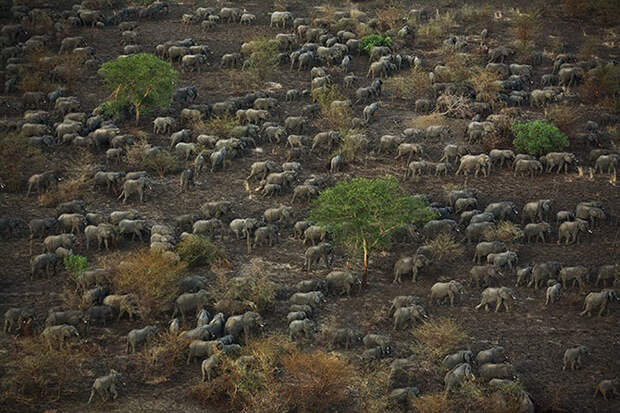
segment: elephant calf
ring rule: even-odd
[[[395,311],[393,316],[394,320],[394,324],[393,329],[401,329],[412,321],[416,320],[421,322],[429,317],[426,311],[421,305],[415,305],[407,307],[402,307]]]
[[[498,312],[502,305],[503,304],[507,313],[509,311],[509,307],[507,302],[511,297],[514,301],[516,297],[512,289],[505,287],[493,288],[489,287],[484,290],[481,294],[481,300],[480,304],[475,307],[476,311],[484,306],[485,311],[489,311],[489,304],[496,303],[495,312]]]
[[[546,291],[546,299],[545,303],[546,307],[550,303],[554,303],[559,300],[559,297],[561,288],[561,284],[560,283],[556,283],[551,286],[548,287]]]
[[[570,369],[568,370],[574,370],[580,367],[582,358],[587,354],[588,350],[586,346],[581,345],[577,347],[567,349],[564,354],[563,361],[563,365],[562,370]]]
[[[452,354],[450,354],[445,357],[442,362],[442,367],[452,369],[459,364],[464,363],[473,364],[473,353],[468,350],[462,350]]]
[[[100,377],[96,379],[92,386],[90,396],[88,402],[90,404],[96,393],[100,396],[103,401],[107,401],[111,395],[114,400],[118,397],[118,393],[116,387],[117,385],[122,384],[122,374],[113,369],[111,369],[109,374],[105,376]]]
[[[450,371],[444,376],[445,392],[446,394],[449,393],[451,389],[461,384],[464,380],[469,379],[474,379],[474,376],[472,372],[471,365],[467,363],[459,364]]]
[[[618,382],[617,378],[616,380],[602,380],[597,386],[594,393],[593,397],[596,397],[600,393],[602,397],[606,400],[608,399],[608,396],[620,396],[620,394],[618,391]]]
[[[148,326],[141,329],[135,329],[130,331],[127,337],[127,345],[126,349],[127,353],[131,353],[129,352],[135,353],[136,349],[136,345],[148,342],[157,332],[157,328],[154,326]]]

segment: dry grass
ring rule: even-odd
[[[184,368],[185,355],[188,344],[188,340],[176,334],[172,334],[166,331],[158,336],[149,346],[142,351],[136,353],[137,359],[137,369],[139,373],[144,381],[158,383],[167,380],[179,371]]]
[[[58,183],[57,187],[53,190],[39,195],[38,200],[39,205],[43,207],[54,207],[61,203],[83,198],[88,191],[91,178],[93,174],[93,169],[96,164],[96,161],[92,153],[85,149],[77,151],[76,156],[65,163],[63,167],[66,171],[64,179]]]
[[[161,310],[163,306],[172,301],[178,293],[178,283],[185,273],[186,265],[183,261],[173,261],[162,253],[145,248],[122,256],[114,255],[107,260],[108,265],[114,274],[113,283],[118,294],[132,293],[136,295],[140,313],[145,320],[151,318]]]
[[[415,411],[419,413],[444,413],[451,412],[451,407],[448,399],[444,393],[436,393],[432,394],[425,394],[419,397],[414,399],[411,404]]]
[[[501,78],[497,73],[489,72],[481,68],[477,67],[472,70],[472,74],[469,80],[471,83],[476,93],[476,100],[490,104],[492,108],[496,108],[500,102],[500,98],[499,94],[501,90],[501,86],[496,83]]]
[[[271,38],[265,37],[260,37],[249,40],[252,45],[250,49],[250,55],[248,58],[248,65],[244,68],[244,72],[247,78],[254,82],[258,83],[264,81],[269,77],[277,72],[279,67],[279,61],[278,57],[279,51],[278,46],[278,42]]]
[[[0,138],[0,171],[0,180],[6,187],[7,191],[16,192],[22,190],[25,186],[29,177],[33,174],[38,173],[45,170],[45,159],[40,150],[30,145],[26,139],[20,136],[12,135],[6,135]]]
[[[535,42],[540,33],[543,22],[541,12],[537,10],[532,10],[527,13],[516,12],[513,18],[513,25],[511,29],[512,35],[518,42],[524,45],[531,42]]]
[[[240,277],[234,278],[228,278],[220,268],[213,269],[216,273],[216,281],[210,293],[219,300],[230,300],[234,303],[246,303],[253,308],[260,312],[272,308],[276,300],[276,284],[270,278],[269,270],[261,260],[253,259],[250,263],[242,266],[239,272]]]
[[[313,100],[317,102],[321,108],[321,113],[323,117],[320,121],[322,125],[325,125],[325,120],[329,128],[342,131],[350,129],[353,112],[350,107],[341,107],[337,110],[332,110],[331,105],[332,102],[338,100],[346,100],[346,98],[336,86],[331,86],[327,87],[314,89],[311,93]]]
[[[604,108],[614,113],[620,113],[620,68],[616,65],[610,64],[596,67],[588,72],[585,79],[584,84],[579,87],[579,91],[580,95],[585,102],[600,105]]]
[[[219,375],[207,383],[201,383],[191,387],[189,391],[191,396],[206,406],[233,409],[242,412],[271,411],[297,411],[301,412],[326,411],[341,408],[349,399],[348,390],[356,383],[357,375],[350,365],[336,357],[319,350],[306,354],[301,352],[285,336],[277,335],[257,340],[242,349],[241,355],[250,356],[253,360],[249,368],[245,368],[235,361],[224,357],[220,362]]]
[[[400,99],[405,99],[410,100],[413,95],[416,99],[421,98],[431,98],[433,93],[432,86],[428,73],[418,68],[412,68],[410,71],[398,76],[388,78],[385,82],[385,88],[390,91],[395,98]]]
[[[412,346],[412,351],[421,358],[439,362],[443,356],[456,349],[465,342],[468,336],[461,326],[452,319],[442,318],[434,321],[425,323],[417,327],[412,331],[412,335],[415,342]]]
[[[442,38],[451,32],[451,31],[456,25],[456,14],[453,10],[448,10],[442,14],[438,12],[434,17],[430,19],[428,23],[423,24],[419,27],[418,32],[425,36],[437,39],[438,38]]]
[[[556,104],[545,109],[545,118],[556,125],[560,130],[566,134],[572,133],[583,121],[583,111],[578,108],[578,107],[567,105]]]
[[[433,252],[433,259],[435,262],[442,261],[453,261],[464,254],[464,248],[460,243],[455,240],[453,235],[445,233],[442,233],[432,240],[426,242],[425,245],[431,248]]]
[[[490,20],[493,14],[492,4],[488,3],[484,5],[464,3],[461,7],[458,14],[461,19],[466,22],[475,22],[481,20]]]
[[[363,132],[356,130],[349,130],[341,134],[342,138],[340,145],[334,154],[334,155],[340,155],[344,162],[353,162],[360,159],[366,152],[365,150],[369,141]]]
[[[233,128],[240,125],[239,120],[233,116],[225,115],[223,116],[214,116],[210,117],[207,121],[200,122],[196,124],[192,125],[192,129],[196,132],[200,134],[206,134],[218,136],[227,136]]]
[[[520,227],[516,224],[512,222],[508,221],[500,221],[496,226],[494,230],[487,231],[484,235],[484,238],[488,240],[497,240],[507,242],[518,241],[523,238],[524,234]]]
[[[177,172],[182,168],[178,158],[171,153],[165,150],[147,156],[146,150],[150,147],[146,139],[139,139],[127,149],[127,154],[126,158],[129,166],[134,169],[141,170],[145,170],[150,173],[163,177],[168,174]]]
[[[418,116],[413,119],[406,122],[406,126],[412,128],[419,128],[424,129],[430,126],[439,125],[446,125],[447,121],[446,117],[440,114],[435,112],[427,115],[422,115]]]
[[[13,341],[6,347],[7,353],[3,360],[3,376],[0,380],[2,391],[0,395],[0,404],[6,407],[13,405],[18,410],[29,410],[58,401],[76,391],[85,378],[82,373],[82,365],[87,358],[86,349],[76,347],[50,351],[48,346],[38,337],[25,337]]]
[[[190,236],[179,243],[176,247],[176,253],[180,256],[182,261],[186,263],[189,268],[206,266],[209,267],[214,264],[222,258],[222,252],[209,240],[199,236]]]
[[[407,16],[407,10],[401,6],[396,6],[394,4],[379,10],[376,13],[376,17],[378,21],[380,30],[384,32],[385,31],[390,30],[397,31],[402,27],[403,23]]]

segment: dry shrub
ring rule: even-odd
[[[587,72],[584,84],[579,89],[580,95],[585,102],[594,104],[598,104],[615,113],[620,113],[620,67],[610,63],[608,64],[599,66]]]
[[[520,43],[524,45],[535,41],[537,36],[541,33],[541,29],[543,22],[541,12],[537,10],[531,10],[531,12],[525,13],[516,12],[513,18],[513,25],[511,29],[513,37]]]
[[[412,120],[407,122],[406,125],[408,127],[425,129],[430,126],[439,125],[446,125],[446,118],[442,115],[435,112],[427,115],[421,115],[416,117]]]
[[[88,191],[90,182],[96,162],[95,157],[87,150],[83,149],[78,151],[76,156],[64,165],[66,172],[64,179],[60,181],[54,190],[39,195],[38,200],[39,205],[43,207],[54,207],[61,203],[83,198]]]
[[[464,252],[464,248],[460,243],[455,240],[453,235],[445,233],[441,233],[434,239],[426,242],[425,245],[432,249],[433,259],[435,261],[452,261],[462,256]]]
[[[506,133],[497,132],[493,133],[487,133],[482,136],[482,145],[485,151],[489,151],[493,149],[504,148],[510,146],[511,142],[508,135]]]
[[[413,330],[412,335],[415,342],[412,346],[413,352],[422,358],[439,362],[441,358],[464,343],[468,336],[459,324],[451,319],[441,318],[435,321],[424,323]]]
[[[143,351],[136,353],[137,359],[137,369],[144,381],[149,382],[157,383],[165,381],[182,369],[183,369],[188,341],[186,338],[181,337],[177,334],[173,334],[166,331],[156,337]]]
[[[362,155],[366,153],[366,149],[368,142],[366,135],[362,132],[357,130],[349,130],[341,134],[342,139],[338,148],[334,155],[340,155],[344,162],[353,162],[359,159]]]
[[[80,62],[78,57],[72,54],[64,54],[58,58],[60,62],[54,70],[54,72],[59,81],[62,81],[63,85],[71,91],[73,87],[82,74],[84,67]]]
[[[432,394],[425,394],[419,397],[412,400],[411,404],[415,411],[419,413],[445,413],[450,412],[450,404],[448,399],[444,393],[436,393]]]
[[[266,37],[253,38],[248,42],[252,45],[249,51],[248,64],[244,64],[244,71],[247,77],[252,78],[257,82],[266,80],[268,76],[273,74],[278,71],[279,63],[278,53],[279,55],[278,43],[276,40]]]
[[[222,90],[226,93],[243,94],[241,93],[264,88],[263,87],[263,83],[259,80],[257,76],[248,76],[248,72],[240,69],[228,69],[220,71],[226,77],[226,82],[221,83]],[[209,86],[212,86],[212,82],[209,82]]]
[[[45,170],[45,158],[39,149],[34,147],[28,143],[28,140],[20,136],[12,135],[4,135],[0,140],[0,173],[0,180],[6,187],[7,191],[16,192],[22,190],[25,186],[29,177],[34,174]]]
[[[3,360],[3,376],[0,380],[2,391],[0,398],[0,404],[7,407],[14,406],[17,411],[26,409],[31,410],[37,406],[46,405],[60,400],[70,394],[76,392],[76,387],[79,387],[85,378],[81,373],[81,367],[86,358],[85,350],[81,348],[65,348],[58,350],[50,350],[47,344],[38,337],[26,337],[19,340],[12,340],[8,346],[6,356]]]
[[[43,92],[48,93],[55,89],[56,89],[56,85],[53,84],[46,75],[39,71],[27,71],[21,75],[15,87],[22,92]]]
[[[231,300],[237,303],[245,303],[259,312],[273,307],[276,299],[276,284],[269,279],[268,269],[263,265],[261,260],[257,259],[253,259],[249,264],[242,266],[239,277],[231,278],[226,277],[223,272],[218,272],[216,278],[216,283],[211,291],[212,295],[220,300]]]
[[[219,366],[219,375],[207,383],[200,383],[189,388],[190,395],[206,406],[232,409],[242,412],[271,411],[297,411],[302,412],[334,410],[351,398],[346,392],[354,385],[357,378],[356,372],[343,361],[320,350],[307,354],[301,353],[287,337],[279,335],[256,340],[242,349],[241,355],[253,357],[253,363],[246,369],[233,360],[223,357]]]
[[[421,98],[431,98],[433,93],[432,86],[428,73],[418,68],[412,68],[409,72],[402,75],[391,77],[385,81],[385,87],[392,92],[393,96],[398,99],[405,99],[410,100],[414,95],[416,99]]]
[[[192,235],[180,242],[176,247],[176,251],[182,261],[186,263],[189,268],[206,266],[210,266],[222,258],[222,252],[209,240],[200,236]]]
[[[211,116],[208,120],[192,125],[193,130],[200,134],[206,134],[218,136],[228,136],[231,130],[235,127],[240,125],[239,121],[236,117],[228,115],[224,115],[222,116]]]
[[[107,262],[119,262],[112,269],[114,276],[113,282],[115,286],[115,290],[120,294],[132,293],[136,295],[140,312],[143,318],[149,318],[158,313],[161,308],[173,300],[177,296],[179,280],[185,275],[186,264],[181,261],[175,261],[159,251],[144,248],[121,257],[115,256]]]
[[[283,373],[282,394],[285,400],[289,400],[289,408],[302,412],[312,412],[332,410],[344,404],[348,399],[347,388],[352,384],[353,368],[344,361],[323,351],[318,350],[311,353],[303,354],[291,354],[283,358],[282,363],[284,368]]]
[[[469,79],[476,93],[476,100],[490,104],[492,108],[496,108],[500,101],[500,95],[501,87],[497,82],[501,77],[496,73],[490,72],[478,67],[477,67],[472,70],[472,75]]]
[[[437,10],[437,14],[426,23],[420,26],[418,32],[423,35],[433,38],[441,38],[445,36],[450,33],[452,29],[456,26],[455,12],[451,10],[448,10],[443,14],[438,11]]]
[[[560,130],[566,134],[572,133],[582,122],[583,118],[583,111],[576,107],[567,105],[556,104],[545,109],[545,118],[556,125]]]
[[[165,175],[177,172],[182,168],[178,158],[168,151],[164,150],[148,155],[146,151],[151,147],[145,139],[141,139],[137,141],[127,149],[127,163],[131,168],[139,170],[145,170],[152,174],[156,174],[161,177],[164,177]]]
[[[311,94],[314,101],[318,103],[321,109],[321,113],[323,117],[320,121],[323,125],[326,120],[329,128],[337,130],[348,130],[351,124],[352,112],[351,107],[342,107],[337,110],[332,110],[331,105],[332,102],[338,100],[346,100],[346,98],[335,85],[312,90]]]
[[[497,240],[506,242],[513,241],[518,241],[523,238],[524,234],[520,227],[516,224],[510,221],[500,221],[494,229],[487,231],[484,235],[485,240]]]
[[[398,7],[391,5],[382,9],[381,9],[376,12],[376,17],[378,21],[380,30],[382,31],[393,30],[397,30],[401,28],[404,20],[407,16],[407,11],[402,7]]]
[[[459,17],[464,21],[469,22],[473,22],[477,20],[490,20],[493,13],[492,7],[490,3],[485,4],[484,6],[477,4],[464,3],[461,7],[459,11]]]

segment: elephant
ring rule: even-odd
[[[448,192],[447,197],[448,202],[450,206],[455,207],[456,200],[463,198],[474,198],[478,196],[478,191],[474,188],[468,188],[461,190],[455,190]]]
[[[394,268],[394,278],[393,283],[397,283],[399,284],[402,282],[401,277],[406,274],[411,273],[413,282],[417,282],[417,276],[420,269],[431,264],[432,263],[431,259],[430,259],[425,256],[420,254],[417,254],[412,257],[404,257],[400,259],[395,263]]]
[[[455,213],[460,213],[466,210],[475,209],[478,205],[478,200],[474,197],[470,197],[468,198],[461,198],[457,200],[456,201],[454,205],[455,211]]]
[[[560,69],[557,75],[558,77],[558,85],[563,86],[570,87],[582,81],[585,76],[585,71],[580,67],[566,67],[561,69]]]
[[[545,88],[543,89],[536,89],[531,91],[530,98],[530,105],[533,107],[542,107],[551,102],[557,99],[559,92],[554,88]]]
[[[515,370],[512,364],[506,363],[486,363],[481,365],[479,369],[479,373],[481,378],[489,380],[492,379],[515,379],[516,377]]]
[[[502,276],[501,272],[491,265],[485,265],[483,266],[475,266],[470,269],[470,286],[475,284],[476,287],[483,286],[490,286],[490,277],[497,278]]]
[[[147,326],[143,328],[131,330],[128,334],[127,339],[127,344],[126,349],[127,353],[135,353],[136,351],[136,345],[144,343],[148,343],[157,332],[157,327],[153,326]]]
[[[56,275],[56,268],[58,260],[56,253],[45,253],[35,256],[33,256],[30,261],[31,267],[31,281],[37,272],[44,271],[48,278],[51,274]]]
[[[605,212],[600,207],[600,203],[596,202],[582,202],[577,205],[575,213],[575,217],[585,221],[589,221],[593,229],[597,221],[598,220],[605,220],[606,216]]]
[[[479,223],[471,223],[466,227],[465,232],[465,239],[468,244],[473,241],[477,241],[487,233],[497,228],[493,222],[481,222]]]
[[[484,211],[492,213],[498,220],[509,221],[515,221],[519,213],[514,203],[510,201],[504,201],[500,202],[488,204]]]
[[[605,171],[610,174],[616,173],[616,169],[620,163],[620,155],[616,154],[612,154],[608,155],[601,155],[596,159],[595,166],[595,172],[599,173],[603,173]]]
[[[565,351],[563,359],[563,365],[562,370],[575,370],[581,366],[582,357],[588,354],[588,349],[585,345],[581,345],[576,347],[570,348]]]
[[[608,400],[608,396],[620,396],[620,392],[618,390],[619,381],[617,380],[604,380],[600,381],[595,390],[593,397],[596,397],[600,393],[602,397],[606,400]]]
[[[303,233],[304,245],[306,245],[310,243],[314,246],[321,242],[325,241],[327,238],[327,231],[324,227],[316,225],[312,225],[305,229]]]
[[[291,340],[294,341],[301,335],[306,339],[311,339],[314,333],[315,329],[315,324],[311,320],[305,319],[303,320],[294,320],[289,323],[289,335]]]
[[[613,264],[611,265],[604,265],[600,267],[597,277],[596,282],[596,286],[602,283],[606,283],[608,280],[612,285],[618,280],[620,280],[620,264]]]
[[[494,149],[490,151],[489,156],[492,164],[500,163],[499,164],[500,167],[503,167],[505,161],[508,163],[513,161],[515,157],[514,151],[510,150],[504,150]]]
[[[458,175],[462,172],[466,177],[470,172],[475,171],[474,176],[477,177],[481,170],[486,178],[490,172],[491,166],[490,157],[484,153],[479,155],[465,155],[461,157],[459,167],[454,175]]]
[[[577,218],[575,221],[569,222],[564,222],[559,226],[558,233],[558,239],[557,243],[559,246],[564,238],[566,240],[565,245],[567,245],[570,243],[579,243],[578,236],[580,232],[588,233],[592,233],[592,230],[588,229],[588,222]]]
[[[547,221],[550,215],[552,200],[548,199],[545,199],[526,203],[524,207],[523,206],[521,221],[523,224],[527,222],[542,222]]]
[[[546,172],[548,173],[553,171],[553,168],[556,168],[556,172],[558,175],[563,168],[566,175],[568,172],[568,166],[571,165],[576,166],[577,162],[576,156],[574,154],[566,152],[550,152],[545,155],[539,158],[540,162],[546,165]]]
[[[551,279],[555,279],[558,277],[562,267],[560,263],[555,261],[551,261],[533,265],[531,272],[531,279],[528,284],[528,288],[533,286],[536,289],[541,288],[545,281]],[[520,280],[518,277],[518,283]]]
[[[545,244],[545,240],[544,233],[551,233],[551,226],[545,222],[539,223],[530,223],[525,226],[523,230],[526,239],[529,244],[533,236],[536,240],[540,239]]]
[[[464,363],[473,364],[474,360],[474,356],[472,352],[468,350],[462,350],[455,353],[445,356],[442,362],[442,367],[449,369],[453,369],[455,367],[459,364]]]
[[[311,271],[312,264],[318,264],[323,257],[325,264],[329,269],[333,261],[334,255],[333,248],[331,244],[327,242],[322,242],[317,245],[309,247],[304,254],[305,258],[304,267],[306,267],[307,271]]]
[[[604,289],[600,292],[590,292],[586,297],[584,301],[584,310],[580,314],[580,316],[586,315],[591,316],[593,310],[600,308],[598,315],[602,317],[607,309],[608,311],[608,303],[614,300],[620,300],[616,292],[612,289]]]
[[[416,155],[423,156],[424,152],[422,146],[418,144],[412,143],[402,143],[398,145],[397,152],[395,159],[399,159],[402,156],[407,156],[407,162],[410,162],[413,156]]]
[[[550,302],[552,304],[559,300],[560,291],[562,286],[560,283],[555,283],[547,288],[546,293],[546,297],[545,306],[549,305]]]
[[[411,306],[415,304],[421,304],[421,298],[416,296],[410,295],[412,296],[398,296],[393,299],[391,305],[389,309],[389,316],[392,317],[395,311],[400,308],[403,307]]]
[[[264,328],[264,324],[261,315],[255,312],[249,311],[241,315],[233,316],[229,317],[224,326],[226,334],[232,335],[234,340],[238,342],[242,333],[244,336],[244,343],[247,344],[251,333],[259,332]]]
[[[476,245],[473,260],[476,263],[480,263],[483,257],[485,257],[492,253],[499,253],[507,251],[507,247],[505,243],[501,241],[492,241],[488,242],[481,242]]]
[[[565,289],[569,287],[568,283],[572,281],[572,286],[574,287],[578,284],[581,291],[585,287],[585,283],[587,280],[589,271],[587,267],[581,266],[576,266],[574,267],[565,267],[560,270],[559,277],[562,283],[562,285]]]
[[[444,376],[445,392],[447,394],[456,386],[460,385],[464,380],[469,379],[474,379],[474,374],[473,376],[471,365],[467,363],[463,363],[456,366]]]
[[[425,309],[419,305],[415,304],[412,306],[402,307],[396,310],[393,315],[394,323],[393,330],[404,328],[409,322],[416,320],[421,322],[428,318],[428,315]]]
[[[489,349],[480,351],[477,355],[475,360],[477,364],[481,365],[489,363],[503,363],[507,359],[506,354],[504,347],[500,346],[496,346]]]
[[[450,302],[450,306],[454,306],[454,300],[455,296],[463,293],[464,289],[463,285],[459,281],[452,280],[448,282],[439,282],[434,284],[431,288],[431,293],[430,298],[432,304],[436,298],[439,302],[444,301],[445,298],[449,298]]]
[[[525,174],[529,173],[531,178],[538,173],[543,173],[543,164],[537,160],[520,159],[520,160],[513,162],[514,168],[514,176]]]
[[[90,398],[89,396],[88,404],[90,404],[94,398],[95,394],[98,394],[104,402],[108,400],[111,395],[114,400],[118,397],[117,385],[123,384],[122,379],[122,374],[113,369],[111,369],[109,374],[105,376],[99,377],[95,380],[91,388]]]
[[[500,269],[504,267],[508,266],[509,270],[512,270],[515,264],[517,263],[518,259],[517,253],[513,251],[507,251],[499,253],[492,253],[487,256],[487,264],[492,264],[495,269]]]
[[[352,287],[356,285],[361,289],[361,283],[358,277],[352,273],[348,271],[331,271],[326,277],[326,284],[328,292],[334,292],[342,294],[347,294],[349,297]]]
[[[41,334],[41,336],[48,346],[51,352],[55,348],[53,347],[58,347],[60,349],[70,340],[80,336],[79,335],[78,331],[73,325],[63,324],[58,325],[51,325],[46,327]]]
[[[185,319],[185,314],[190,311],[194,311],[197,315],[200,310],[204,308],[209,300],[209,295],[207,291],[202,289],[195,293],[186,293],[182,294],[175,300],[174,311],[172,317],[174,318],[180,312],[183,322]]]
[[[476,311],[484,306],[485,311],[489,311],[489,304],[496,303],[495,312],[498,312],[502,305],[502,303],[505,308],[506,312],[509,312],[509,307],[507,301],[510,299],[516,300],[515,294],[513,290],[507,287],[503,287],[495,288],[489,287],[484,290],[481,294],[481,300],[480,304],[475,307]]]
[[[432,239],[436,238],[439,234],[443,233],[447,233],[449,234],[458,231],[458,225],[456,221],[449,219],[444,219],[440,220],[432,220],[427,222],[422,228],[421,232],[425,239]]]

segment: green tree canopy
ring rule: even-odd
[[[356,178],[322,191],[320,195],[314,202],[310,215],[310,219],[320,225],[324,225],[333,237],[335,243],[346,248],[355,253],[363,253],[363,284],[366,284],[369,253],[389,247],[395,232],[404,226],[410,224],[424,223],[434,218],[434,213],[429,209],[425,201],[404,192],[400,187],[396,179],[392,177],[382,178]]]
[[[513,143],[515,149],[519,152],[524,152],[534,156],[541,156],[554,151],[560,151],[568,147],[569,143],[568,139],[565,134],[560,131],[555,125],[544,121],[537,120],[528,122],[516,122],[512,124],[512,130],[515,136]]]
[[[104,63],[98,71],[99,75],[103,77],[106,87],[112,91],[111,99],[108,107],[118,110],[124,107],[134,107],[136,114],[136,122],[139,122],[140,114],[152,108],[165,106],[170,103],[176,82],[178,78],[178,74],[171,64],[151,54],[142,53],[135,55],[116,59],[116,60]]]

